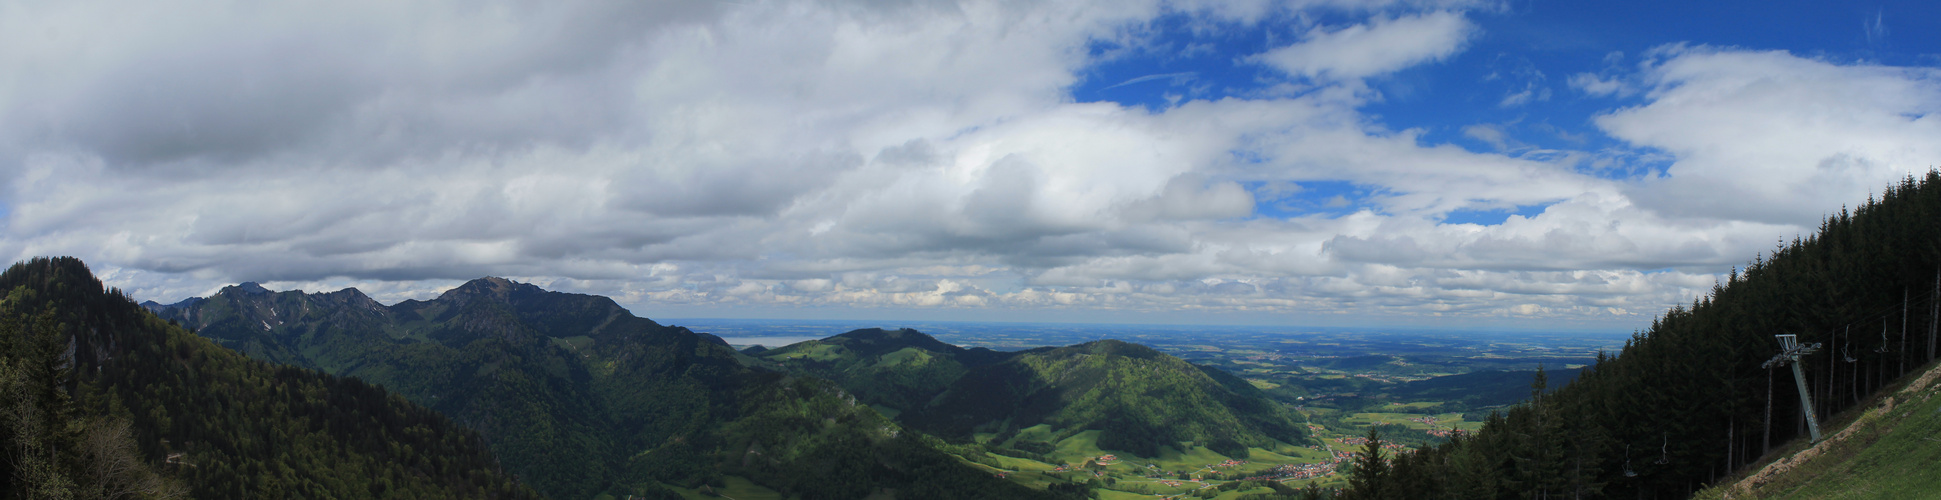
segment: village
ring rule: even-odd
[[[1168,448],[1158,457],[1137,457],[1097,448],[1091,431],[1057,443],[1059,452],[1047,453],[1045,462],[1001,455],[997,467],[981,464],[994,476],[1037,487],[1060,483],[1091,483],[1102,499],[1129,498],[1233,498],[1270,491],[1263,486],[1234,485],[1230,483],[1269,481],[1299,489],[1311,483],[1328,489],[1346,485],[1345,469],[1367,445],[1366,425],[1399,425],[1441,439],[1478,424],[1466,421],[1457,414],[1358,413],[1352,422],[1327,423],[1311,420],[1304,425],[1312,439],[1301,445],[1266,449],[1255,448],[1246,459],[1218,455],[1198,446],[1183,452]],[[1383,455],[1391,459],[1411,449],[1414,445],[1383,440]]]
[[[1093,482],[1116,495],[1131,494],[1153,498],[1174,498],[1214,488],[1233,481],[1277,481],[1297,488],[1316,480],[1331,486],[1335,483],[1337,470],[1353,458],[1354,453],[1341,447],[1300,447],[1313,453],[1295,453],[1291,456],[1261,452],[1274,460],[1270,463],[1220,457],[1220,461],[1189,464],[1145,462],[1125,458],[1113,453],[1085,456],[1072,463],[1044,464],[1047,468],[1033,470],[1039,462],[1022,460],[1008,461],[1007,465],[1018,465],[1013,469],[991,469],[995,477],[1026,482]]]

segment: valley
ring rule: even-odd
[[[993,475],[1034,488],[1079,482],[1095,489],[1100,498],[1148,498],[1186,495],[1211,498],[1236,498],[1257,493],[1287,493],[1311,483],[1323,488],[1340,488],[1347,483],[1339,469],[1360,449],[1371,426],[1380,430],[1391,453],[1415,446],[1445,442],[1450,431],[1476,431],[1490,412],[1529,398],[1534,369],[1545,367],[1552,388],[1565,384],[1601,350],[1613,351],[1622,345],[1622,336],[1603,334],[1555,334],[1420,331],[1406,332],[1219,326],[1153,326],[940,322],[908,325],[953,346],[989,349],[995,353],[1040,351],[1049,346],[1078,345],[1104,338],[1130,341],[1198,365],[1234,374],[1296,419],[1306,432],[1302,438],[1221,451],[1191,442],[1172,443],[1142,456],[1119,447],[1100,447],[1100,430],[1072,432],[1047,424],[1011,429],[985,429],[953,442],[948,451]],[[693,319],[671,319],[669,323],[716,334],[752,357],[832,364],[848,353],[850,344],[814,335],[861,325],[857,322]],[[917,352],[878,349],[880,365],[907,365]],[[882,414],[897,420],[904,405],[871,404]]]
[[[1610,352],[1637,350],[1640,337],[1517,333],[978,323],[927,324],[937,335],[910,328],[849,328],[844,322],[653,320],[633,315],[604,297],[556,292],[500,278],[475,279],[431,299],[382,305],[353,289],[324,293],[272,291],[249,282],[177,304],[135,303],[92,280],[83,264],[70,259],[18,265],[7,273],[18,297],[83,289],[94,303],[166,336],[197,339],[210,354],[174,354],[185,360],[252,357],[257,370],[279,365],[280,377],[341,377],[353,393],[368,381],[405,413],[442,414],[467,430],[431,435],[464,437],[442,454],[474,457],[473,482],[424,488],[497,488],[497,497],[540,495],[556,498],[1287,498],[1327,490],[1365,491],[1369,474],[1417,489],[1424,478],[1442,481],[1497,481],[1490,488],[1517,489],[1526,480],[1591,483],[1556,466],[1568,453],[1599,454],[1632,478],[1631,446],[1598,452],[1564,430],[1566,412],[1619,361]],[[27,356],[55,360],[62,336],[112,352],[124,340],[50,326],[28,337]],[[277,492],[314,478],[241,485],[228,476],[186,475],[186,489]],[[1660,431],[1658,459],[1637,464],[1644,474],[1664,474],[1695,441]],[[1551,457],[1528,461],[1551,468],[1441,458],[1460,452],[1513,458],[1520,448]],[[207,449],[168,457],[167,464],[233,460]],[[1502,476],[1452,476],[1426,471],[1479,466]],[[1369,437],[1378,435],[1387,461],[1368,462]],[[111,415],[123,412],[112,398],[87,404]],[[135,415],[133,426],[156,426],[157,416]],[[490,477],[499,465],[516,483]],[[233,461],[259,461],[255,450]],[[32,277],[44,267],[59,278]],[[36,405],[62,408],[57,397]],[[48,311],[72,310],[58,301]]]

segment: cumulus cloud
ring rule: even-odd
[[[1595,96],[1628,96],[1637,92],[1630,85],[1616,79],[1608,79],[1595,74],[1587,73],[1579,73],[1569,77],[1569,85],[1587,94]]]
[[[1362,110],[1372,98],[1359,81],[1450,58],[1479,33],[1462,2],[813,2],[436,2],[405,7],[387,2],[275,5],[186,0],[128,5],[82,1],[25,5],[0,18],[0,168],[7,172],[0,254],[77,254],[138,298],[171,301],[250,279],[277,289],[333,290],[354,285],[384,302],[428,297],[470,278],[496,274],[563,290],[611,295],[630,307],[962,308],[971,310],[1255,312],[1399,317],[1564,318],[1625,326],[1710,288],[1715,273],[1810,225],[1824,208],[1851,202],[1934,157],[1936,81],[1932,71],[1819,61],[1782,53],[1670,46],[1650,54],[1644,67],[1571,77],[1571,86],[1593,95],[1642,98],[1595,121],[1611,137],[1673,158],[1663,178],[1612,178],[1590,164],[1630,162],[1627,151],[1533,153],[1498,126],[1472,123],[1461,132],[1505,152],[1483,154],[1425,140],[1425,130],[1391,128]],[[1364,24],[1310,28],[1295,42],[1248,59],[1301,81],[1302,91],[1180,102],[1161,110],[1071,99],[1101,40],[1124,41],[1162,15],[1246,25],[1306,9],[1370,16]],[[1543,207],[1491,225],[1444,223],[1452,211]],[[1344,210],[1308,213],[1267,209],[1302,197],[1337,198]],[[1545,87],[1518,85],[1500,105],[1542,102]],[[1356,185],[1359,195],[1310,189],[1316,182]]]
[[[1941,137],[1941,71],[1929,68],[1903,68],[1858,64],[1838,64],[1777,51],[1746,51],[1676,45],[1659,48],[1640,76],[1647,83],[1649,103],[1600,115],[1594,122],[1612,136],[1637,145],[1664,150],[1676,158],[1662,177],[1633,184],[1627,194],[1642,207],[1676,217],[1703,217],[1810,226],[1840,206],[1851,205],[1904,176],[1926,171],[1941,155],[1941,146],[1931,138]]]
[[[1394,17],[1378,17],[1368,22],[1330,30],[1319,26],[1305,34],[1300,42],[1253,56],[1254,60],[1300,77],[1329,80],[1358,79],[1381,75],[1426,62],[1440,60],[1458,52],[1478,28],[1461,13],[1450,10]]]

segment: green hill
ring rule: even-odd
[[[1290,419],[1288,412],[1245,381],[1217,369],[1201,367],[1144,346],[1113,340],[1011,353],[955,347],[915,331],[869,329],[759,352],[760,359],[772,367],[836,380],[865,401],[886,407],[908,426],[955,440],[969,440],[975,433],[995,433],[993,444],[1043,452],[1052,444],[1087,431],[1098,431],[1097,447],[1155,458],[1163,446],[1183,450],[1202,445],[1229,457],[1245,458],[1250,446],[1273,448],[1276,442],[1293,443],[1305,440],[1303,429]],[[1049,435],[1034,431],[1026,444],[1013,443],[1019,431],[1043,425],[1051,429]]]
[[[1144,346],[1115,340],[1105,340],[1065,347],[1021,352],[1003,362],[974,369],[956,381],[931,404],[904,419],[913,426],[948,436],[963,436],[975,432],[1011,433],[1043,423],[1059,430],[1053,442],[1086,430],[1099,430],[1098,447],[1149,457],[1157,456],[1164,445],[1184,449],[1188,442],[1237,459],[1248,456],[1248,446],[1272,447],[1274,441],[1293,443],[1305,440],[1303,429],[1288,417],[1288,412],[1244,380],[1217,369],[1198,366]]]
[[[747,368],[721,339],[634,316],[606,297],[555,292],[498,278],[479,278],[432,299],[381,306],[352,289],[332,293],[270,292],[243,284],[181,308],[157,307],[162,314],[266,359],[279,359],[377,383],[479,430],[511,471],[554,498],[589,498],[600,494],[671,496],[669,488],[720,489],[735,477],[777,494],[807,498],[855,498],[888,491],[914,498],[1027,498],[1041,494],[981,474],[863,406],[834,383]]]
[[[893,415],[923,407],[971,369],[996,363],[1010,358],[1012,354],[981,348],[967,349],[944,343],[914,330],[862,329],[823,339],[802,342],[753,354],[766,367],[794,373],[807,374],[837,382],[864,403],[880,406]]]
[[[430,410],[358,380],[251,360],[151,315],[116,290],[106,289],[79,260],[38,258],[12,266],[0,276],[0,393],[5,393],[0,430],[1,498],[509,498],[538,498],[503,472],[478,435]]]

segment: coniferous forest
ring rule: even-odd
[[[358,380],[253,360],[152,316],[116,289],[106,289],[78,259],[38,258],[11,266],[0,278],[0,394],[0,499],[216,498],[539,498],[503,472],[476,433],[458,426],[440,414]]]
[[[1827,217],[1816,234],[1798,237],[1734,271],[1696,302],[1667,311],[1646,330],[1635,333],[1618,354],[1604,356],[1565,387],[1546,394],[1540,376],[1528,402],[1491,417],[1481,431],[1395,457],[1390,467],[1359,469],[1349,498],[1682,498],[1758,460],[1769,450],[1809,432],[1791,367],[1767,363],[1782,351],[1774,335],[1795,334],[1801,344],[1819,343],[1822,348],[1800,360],[1819,422],[1862,403],[1900,376],[1935,359],[1941,288],[1941,173],[1931,172],[1890,186],[1876,199]]]

